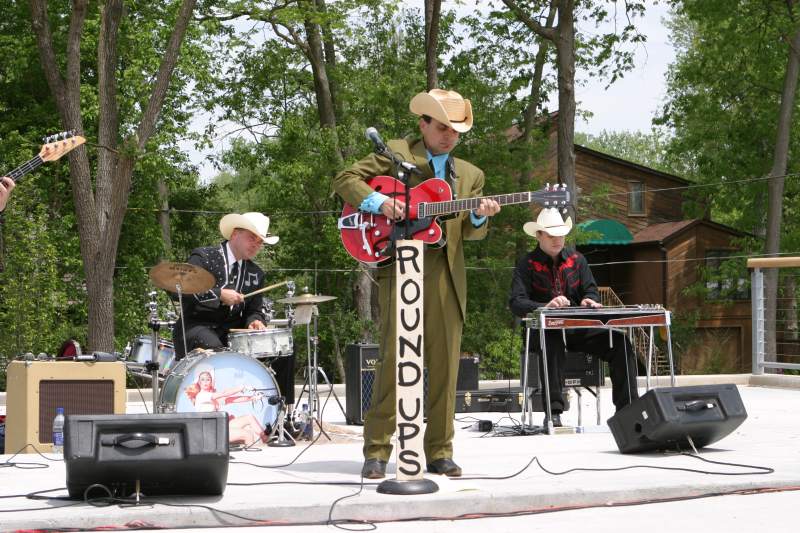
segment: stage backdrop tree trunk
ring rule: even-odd
[[[789,38],[786,46],[788,57],[779,109],[772,168],[769,174],[767,215],[767,228],[765,250],[766,256],[777,256],[781,246],[781,229],[785,180],[788,163],[791,127],[800,70],[800,26],[798,26],[794,34]],[[776,333],[778,286],[778,269],[767,269],[765,273],[765,353],[770,361],[777,361],[777,342]],[[786,1],[790,14],[795,12],[795,1]]]
[[[184,37],[196,0],[182,0],[158,70],[154,74],[149,98],[143,107],[138,123],[133,131],[122,132],[120,126],[120,101],[118,93],[119,33],[126,9],[123,0],[109,0],[102,5],[99,39],[97,50],[97,102],[93,102],[89,115],[90,104],[82,100],[81,83],[81,45],[88,8],[96,4],[83,0],[73,0],[62,58],[55,46],[61,39],[53,34],[47,0],[30,0],[32,23],[43,69],[64,128],[84,133],[84,115],[96,117],[98,136],[94,178],[88,148],[80,147],[69,154],[70,181],[75,205],[88,300],[88,349],[92,351],[114,351],[114,273],[120,231],[128,202],[134,165],[155,132],[156,123],[163,105]]]

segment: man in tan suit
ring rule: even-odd
[[[424,349],[429,381],[427,403],[428,423],[423,437],[428,472],[456,477],[461,475],[461,468],[452,460],[453,452],[455,397],[461,338],[466,309],[466,278],[463,249],[463,240],[482,240],[487,234],[488,218],[499,212],[500,206],[493,200],[483,198],[477,210],[460,213],[443,223],[446,247],[426,249],[424,260]],[[469,163],[451,156],[461,134],[472,128],[473,116],[470,102],[454,91],[434,90],[417,94],[410,103],[410,111],[420,117],[418,124],[421,137],[389,141],[388,146],[393,153],[418,168],[423,176],[411,175],[408,186],[413,187],[427,179],[440,178],[448,181],[458,199],[481,196],[484,183],[484,172]],[[382,478],[392,451],[390,440],[395,430],[395,355],[396,329],[394,321],[395,287],[394,266],[379,269],[378,276],[381,310],[381,357],[376,369],[376,379],[371,408],[365,417],[363,477],[373,479]],[[387,156],[371,154],[335,177],[334,188],[344,201],[364,211],[382,214],[392,219],[401,220],[405,217],[405,203],[397,198],[391,199],[371,189],[364,180],[380,175],[397,176],[395,166]]]

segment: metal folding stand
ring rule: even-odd
[[[304,385],[295,405],[299,404],[305,392],[308,394],[309,416],[308,424],[312,424],[312,439],[313,437],[313,424],[316,423],[321,433],[330,441],[330,437],[325,431],[322,425],[319,401],[318,376],[321,375],[343,413],[345,411],[332,385],[323,369],[318,366],[318,309],[316,305],[302,305],[297,307],[295,315],[297,325],[305,323],[307,331],[307,362]]]
[[[272,447],[291,447],[296,445],[295,441],[291,434],[285,429],[286,409],[285,397],[281,396],[278,396],[279,406],[278,418],[275,426],[272,430],[268,438],[267,446]]]
[[[152,411],[154,414],[160,411],[159,406],[160,387],[159,376],[160,364],[158,360],[159,340],[158,333],[161,328],[170,326],[174,324],[175,320],[159,320],[158,313],[157,294],[154,290],[149,293],[150,300],[147,305],[150,311],[149,326],[152,330],[151,337],[151,358],[145,367],[151,378],[152,398]],[[181,284],[176,284],[177,291],[182,304]]]

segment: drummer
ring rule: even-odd
[[[172,329],[177,359],[184,357],[186,352],[198,348],[218,349],[227,345],[227,337],[230,330],[235,328],[266,329],[266,320],[262,310],[263,301],[261,293],[245,299],[244,295],[262,287],[265,275],[262,269],[252,261],[265,244],[275,245],[280,237],[269,234],[269,218],[258,212],[240,214],[228,214],[222,218],[219,225],[221,234],[226,240],[219,245],[193,249],[187,263],[201,267],[213,275],[215,279],[215,285],[205,293],[186,295],[183,299],[182,325],[180,319]],[[182,337],[185,329],[186,343]]]

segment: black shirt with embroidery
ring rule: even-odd
[[[585,297],[599,302],[599,294],[595,280],[584,256],[578,251],[563,249],[555,262],[538,247],[534,250],[528,253],[518,260],[513,273],[509,302],[509,306],[515,315],[523,317],[537,308],[544,306],[557,296],[562,295],[568,297],[571,306],[578,306]]]

